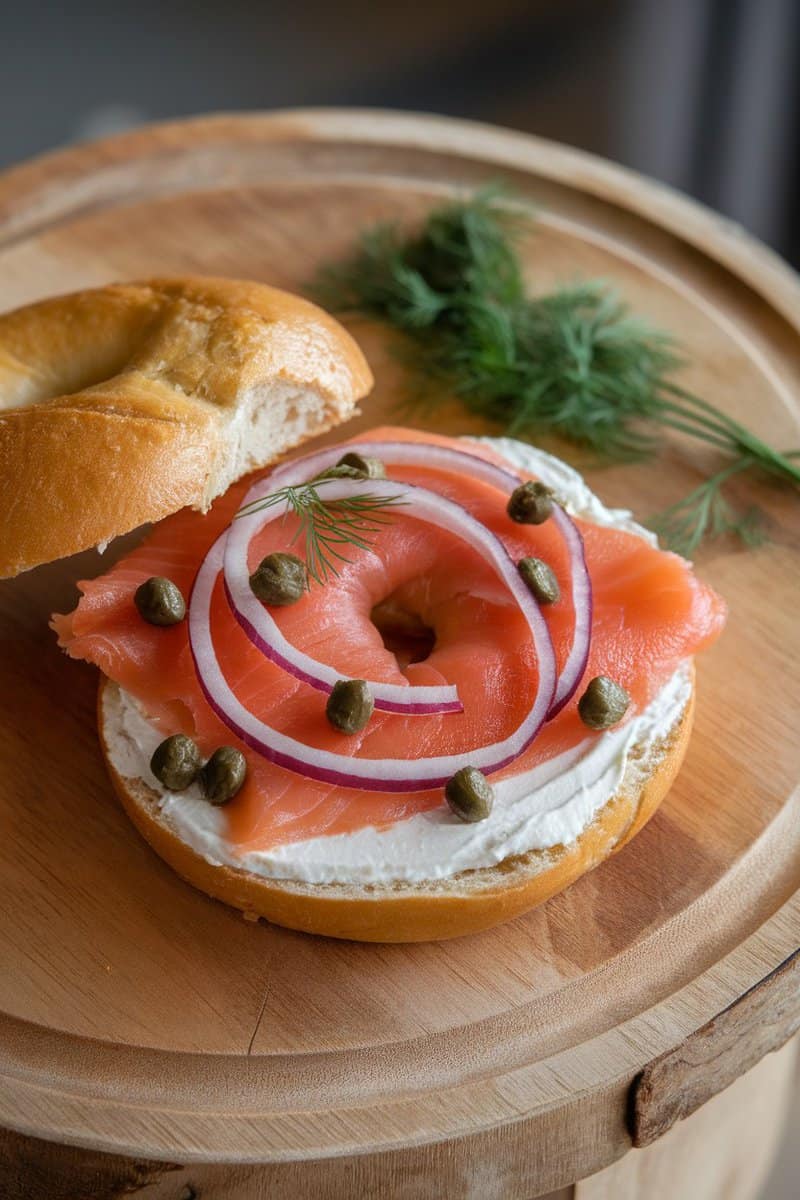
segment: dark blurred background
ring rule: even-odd
[[[458,0],[384,4],[353,0],[137,0],[136,4],[110,0],[31,0],[23,6],[0,0],[0,166],[71,141],[112,133],[144,121],[208,111],[319,105],[364,105],[438,112],[487,120],[559,140],[608,156],[689,192],[748,228],[795,263],[800,263],[800,231],[794,217],[800,206],[800,0]]]

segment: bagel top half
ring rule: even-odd
[[[281,453],[347,419],[373,383],[369,367],[353,339],[334,319],[306,300],[262,284],[220,278],[186,277],[107,286],[42,301],[0,316],[0,579],[97,545],[186,506],[203,510],[238,477],[277,458]]]

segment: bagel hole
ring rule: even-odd
[[[420,615],[405,608],[390,596],[374,606],[371,612],[371,619],[380,634],[386,649],[394,655],[401,670],[406,668],[409,664],[425,661],[434,649],[436,638],[435,630],[426,624]]]

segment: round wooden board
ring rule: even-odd
[[[76,578],[102,570],[103,560],[91,553],[0,583],[0,1125],[47,1139],[157,1160],[295,1163],[295,1184],[326,1160],[428,1164],[449,1196],[511,1194],[490,1189],[510,1170],[531,1195],[597,1169],[628,1149],[624,1096],[637,1071],[743,994],[785,959],[800,942],[800,737],[800,626],[795,609],[800,572],[800,505],[785,490],[763,486],[757,497],[769,514],[771,543],[753,551],[722,541],[699,554],[697,570],[729,599],[732,617],[724,639],[699,662],[696,730],[683,773],[656,818],[626,850],[539,910],[489,933],[448,943],[383,947],[320,940],[245,920],[182,884],[135,835],[112,797],[98,750],[94,717],[96,673],[59,653],[46,617],[73,604]],[[56,292],[154,273],[202,272],[249,276],[299,290],[318,262],[342,254],[363,226],[384,217],[415,218],[452,187],[503,177],[542,208],[538,234],[528,247],[532,287],[580,276],[607,276],[638,310],[680,336],[689,353],[685,382],[783,446],[797,445],[800,384],[800,286],[772,255],[690,202],[600,161],[525,137],[455,121],[372,113],[303,113],[219,118],[157,127],[52,156],[8,173],[0,180],[0,309]],[[647,513],[681,496],[710,465],[704,449],[676,443],[659,464],[590,472],[590,481],[605,500]],[[391,419],[402,380],[375,327],[353,322],[379,382],[350,431]],[[436,426],[454,434],[478,428],[454,408]]]

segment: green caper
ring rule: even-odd
[[[386,477],[384,464],[379,459],[365,456],[355,452],[348,452],[333,466],[315,476],[312,482],[335,478],[346,478],[359,480],[370,479],[382,479]]]
[[[257,598],[270,605],[277,606],[291,605],[301,598],[307,587],[307,572],[305,564],[298,557],[287,553],[275,552],[265,557],[250,576],[250,587]]]
[[[179,623],[185,617],[186,605],[180,589],[170,580],[164,577],[150,577],[135,590],[134,602],[141,617],[150,624],[161,626],[169,626]]]
[[[464,822],[473,823],[486,819],[491,811],[494,798],[494,790],[482,772],[474,767],[467,766],[459,770],[447,783],[445,789],[445,797],[452,812]]]
[[[366,478],[365,474],[357,468],[346,465],[337,464],[315,475],[309,482],[313,484],[330,479],[345,479],[362,480]]]
[[[326,715],[332,726],[345,733],[350,734],[358,732],[366,726],[373,712],[374,702],[366,681],[359,679],[343,679],[336,682],[329,696],[326,707]]]
[[[336,465],[340,467],[347,467],[352,468],[360,472],[362,478],[381,479],[386,477],[385,467],[382,461],[376,457],[363,456],[354,450],[342,456]]]
[[[200,750],[191,738],[183,734],[176,734],[167,738],[158,745],[151,758],[150,768],[154,776],[168,789],[174,791],[181,791],[190,786],[197,776],[201,766]]]
[[[557,578],[549,565],[542,560],[534,557],[525,557],[518,563],[518,571],[531,592],[540,604],[551,604],[557,602],[560,598],[560,589]]]
[[[518,523],[540,525],[551,516],[553,505],[553,491],[539,481],[528,481],[515,489],[512,493],[507,506],[507,512],[511,519]]]
[[[631,699],[626,691],[619,683],[608,677],[603,675],[592,678],[578,703],[578,710],[581,720],[589,727],[596,730],[605,730],[615,725],[624,717]]]
[[[247,771],[247,765],[245,757],[240,750],[229,746],[222,746],[214,752],[200,772],[200,778],[205,796],[212,805],[221,806],[233,798],[243,785]]]

